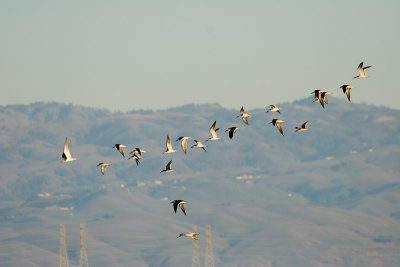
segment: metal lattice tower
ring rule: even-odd
[[[200,267],[201,265],[198,249],[198,240],[193,240],[192,259],[192,267]],[[192,228],[192,232],[197,233],[197,226],[193,225]]]
[[[80,267],[88,267],[88,260],[86,248],[86,230],[85,224],[80,224]]]
[[[69,267],[69,264],[67,254],[66,241],[66,237],[65,224],[60,224],[59,227],[59,231],[60,247],[59,254],[58,267]]]
[[[208,224],[205,229],[206,231],[206,242],[205,261],[205,267],[214,267],[214,260],[212,247],[211,230],[211,226]]]

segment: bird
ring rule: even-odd
[[[206,141],[213,140],[217,140],[221,139],[217,136],[217,130],[218,132],[219,128],[215,129],[216,123],[216,121],[214,121],[214,122],[210,128],[209,133],[210,131],[211,137],[206,140]]]
[[[299,127],[295,127],[296,129],[295,133],[296,132],[301,131],[305,131],[309,129],[306,128],[306,124],[309,122],[307,121],[303,123],[299,129]]]
[[[114,144],[116,145],[112,148],[115,148],[120,152],[123,157],[125,157],[124,153],[123,148],[126,147],[125,145],[121,144]]]
[[[107,163],[100,163],[95,167],[101,166],[101,172],[104,176],[105,173],[106,167],[111,165],[113,164]]]
[[[77,159],[72,157],[68,147],[68,142],[66,137],[64,145],[62,157],[64,159],[60,161],[61,163],[77,160]]]
[[[281,124],[285,122],[286,121],[278,119],[274,119],[269,123],[271,123],[278,128],[278,129],[282,135],[283,136],[284,136]]]
[[[166,166],[166,168],[159,173],[166,172],[172,172],[173,170],[171,168],[172,160],[170,160]]]
[[[340,87],[338,88],[342,88],[344,95],[345,93],[348,99],[350,103],[351,100],[350,99],[350,91],[353,87],[354,89],[354,86],[348,85],[343,85]]]
[[[240,114],[236,117],[241,117],[243,121],[247,126],[248,124],[248,119],[246,119],[252,116],[248,114],[244,111],[244,109],[242,105],[240,112]]]
[[[142,153],[146,153],[146,151],[140,148],[137,147],[128,154],[140,153],[139,154],[140,156]]]
[[[173,149],[171,144],[169,136],[167,134],[166,145],[167,148],[165,152],[163,152],[163,154],[172,153],[177,151]]]
[[[173,207],[176,214],[177,210],[178,204],[179,206],[180,207],[182,211],[185,215],[186,217],[185,207],[184,209],[184,204],[188,203],[187,202],[183,200],[175,200],[170,203],[173,204]]]
[[[232,127],[231,127],[225,130],[225,132],[229,131],[229,136],[231,140],[233,138],[233,134],[237,131],[238,127],[234,126]]]
[[[317,101],[319,101],[322,107],[324,108],[324,103],[328,104],[328,100],[327,96],[332,93],[321,90],[315,90],[310,94],[314,94],[314,99],[313,103]]]
[[[187,150],[187,140],[192,138],[190,137],[180,136],[182,137],[180,137],[177,139],[175,140],[177,141],[181,140],[181,146],[184,153],[186,154]]]
[[[276,112],[280,113],[280,108],[278,108],[278,107],[274,105],[270,105],[270,108],[266,111],[269,112]]]
[[[362,62],[358,65],[357,69],[359,73],[360,74],[356,76],[352,79],[361,78],[366,78],[369,76],[366,76],[365,71],[367,69],[371,67],[372,66],[369,66],[363,67],[363,62]]]
[[[328,95],[331,94],[333,93],[331,93],[326,91],[322,91],[321,93],[321,97],[323,101],[327,104],[328,104]]]
[[[137,165],[137,167],[140,162],[141,156],[140,157],[139,153],[133,153],[128,159],[128,160],[132,158],[134,158],[136,162]]]
[[[191,232],[187,232],[185,233],[181,233],[177,238],[184,236],[189,237],[193,238],[192,239],[197,241],[198,240],[197,235],[200,235],[197,233]]]
[[[201,148],[205,151],[206,151],[205,147],[206,147],[201,141],[195,140],[193,140],[197,143],[194,145],[190,147],[192,148],[196,147]]]

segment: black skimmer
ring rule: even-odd
[[[173,170],[171,168],[172,160],[170,160],[166,166],[166,168],[159,173],[166,172],[172,172]]]
[[[61,160],[61,163],[77,160],[77,159],[72,157],[68,147],[68,142],[66,137],[64,145],[63,152],[62,156],[63,160]]]
[[[270,108],[266,111],[269,112],[276,112],[280,113],[280,108],[278,108],[278,107],[274,105],[270,105]]]
[[[324,108],[324,101],[327,105],[328,104],[328,100],[327,96],[332,93],[321,90],[315,90],[310,94],[314,94],[314,99],[313,103],[319,101],[322,107]]]
[[[226,130],[225,132],[229,131],[229,136],[231,140],[233,138],[233,134],[237,131],[238,127],[234,126],[235,127],[231,127],[227,129]]]
[[[306,128],[306,124],[309,122],[307,120],[306,122],[302,124],[300,128],[299,127],[295,127],[296,129],[295,133],[296,132],[301,131],[305,131],[309,129]]]
[[[186,217],[185,207],[184,209],[184,204],[188,203],[187,202],[183,200],[175,200],[170,203],[173,204],[173,207],[176,214],[177,210],[178,204],[179,206],[180,207],[182,211],[185,215]]]
[[[345,93],[350,103],[350,91],[353,87],[354,89],[354,86],[348,85],[343,85],[340,87],[338,88],[342,88],[344,95]]]
[[[105,173],[106,167],[111,165],[113,164],[107,163],[100,163],[95,167],[101,166],[101,172],[104,176]]]
[[[190,137],[180,136],[182,137],[180,137],[177,139],[175,140],[177,141],[181,140],[181,146],[184,153],[186,154],[187,150],[187,140],[192,138]]]
[[[197,235],[199,235],[198,233],[188,232],[184,233],[181,233],[177,238],[184,236],[187,237],[191,237],[192,239],[197,241],[198,240]]]
[[[245,112],[243,106],[240,111],[240,114],[236,117],[241,117],[243,121],[247,126],[248,124],[248,119],[246,119],[252,116],[250,115]]]
[[[137,165],[137,167],[140,162],[141,157],[139,153],[135,151],[128,159],[128,160],[132,158],[134,158],[136,162]]]
[[[112,148],[115,148],[120,152],[123,157],[125,157],[124,153],[123,148],[127,146],[120,144],[114,144],[116,145]]]
[[[163,154],[172,153],[177,151],[173,149],[171,143],[169,136],[167,134],[166,145],[167,148],[165,152],[163,152]]]
[[[217,140],[221,139],[217,136],[217,130],[218,132],[219,128],[215,129],[216,121],[214,121],[214,122],[210,128],[209,133],[210,131],[211,137],[206,140],[206,141],[213,140]]]
[[[195,140],[193,140],[197,143],[194,145],[190,147],[192,148],[196,147],[201,148],[205,151],[206,151],[205,147],[206,147],[201,141]]]
[[[283,136],[284,136],[283,131],[281,125],[281,124],[285,122],[286,121],[278,119],[274,119],[269,123],[271,123],[278,128],[278,129],[282,135]]]
[[[359,73],[359,75],[354,77],[353,79],[360,78],[366,78],[369,76],[366,76],[365,71],[367,69],[371,67],[372,66],[369,66],[363,67],[363,62],[362,62],[358,65],[357,69]]]

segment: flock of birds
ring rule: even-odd
[[[310,94],[314,94],[314,98],[313,103],[319,101],[319,102],[323,108],[328,104],[328,95],[332,93],[321,90],[315,90]],[[68,147],[68,142],[67,138],[65,140],[61,163],[73,161],[77,159],[72,157]],[[135,159],[137,165],[139,165],[142,155],[147,151],[137,147],[131,151],[128,160],[132,158]],[[211,136],[205,141],[215,141],[220,139],[217,134],[218,128],[216,128],[216,121],[214,121],[209,130]],[[172,202],[174,211],[176,214],[178,205],[186,217],[186,215],[184,204],[188,203],[184,200],[174,200]],[[363,61],[357,67],[359,74],[352,79],[361,78],[368,78],[364,71],[372,66],[363,67]],[[186,154],[187,152],[187,146],[188,140],[192,138],[188,136],[181,136],[175,140],[180,141],[182,150]],[[285,121],[283,120],[274,118],[270,123],[277,127],[282,136],[284,136],[282,126]],[[240,117],[245,124],[248,125],[248,119],[252,116],[246,112],[242,106],[240,113],[237,117]],[[177,152],[173,149],[170,138],[167,134],[166,145],[166,150],[162,154],[167,154]],[[343,85],[340,87],[350,102],[350,90],[355,87],[349,85]],[[198,233],[188,232],[184,233],[181,233],[177,238],[184,236],[197,240]],[[228,132],[229,138],[232,139],[238,128],[236,125],[225,130],[225,132]],[[200,148],[206,151],[205,146],[200,140],[194,140],[195,144],[190,147],[193,148]],[[104,176],[106,169],[106,167],[111,165],[111,163],[102,162],[97,165],[97,167],[101,166],[101,172]],[[124,158],[125,156],[123,149],[127,147],[122,144],[115,144],[114,149],[115,147]],[[304,131],[309,130],[306,128],[307,120],[299,127],[295,127],[295,132]],[[170,160],[163,170],[159,173],[167,172],[174,172],[171,168],[172,160]],[[276,112],[280,114],[280,108],[272,104],[266,112]]]

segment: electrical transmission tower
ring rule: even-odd
[[[88,260],[86,248],[86,230],[85,224],[80,224],[80,267],[88,267]]]
[[[60,247],[58,265],[58,267],[69,267],[69,264],[67,254],[66,241],[66,237],[65,224],[60,224],[59,227],[59,231]]]
[[[201,265],[198,249],[198,240],[193,240],[192,261],[192,267],[200,267]],[[193,225],[192,228],[192,232],[197,233],[197,226]]]
[[[206,229],[206,242],[205,261],[205,267],[214,267],[214,260],[212,247],[211,232],[211,226],[208,224],[205,229]]]

